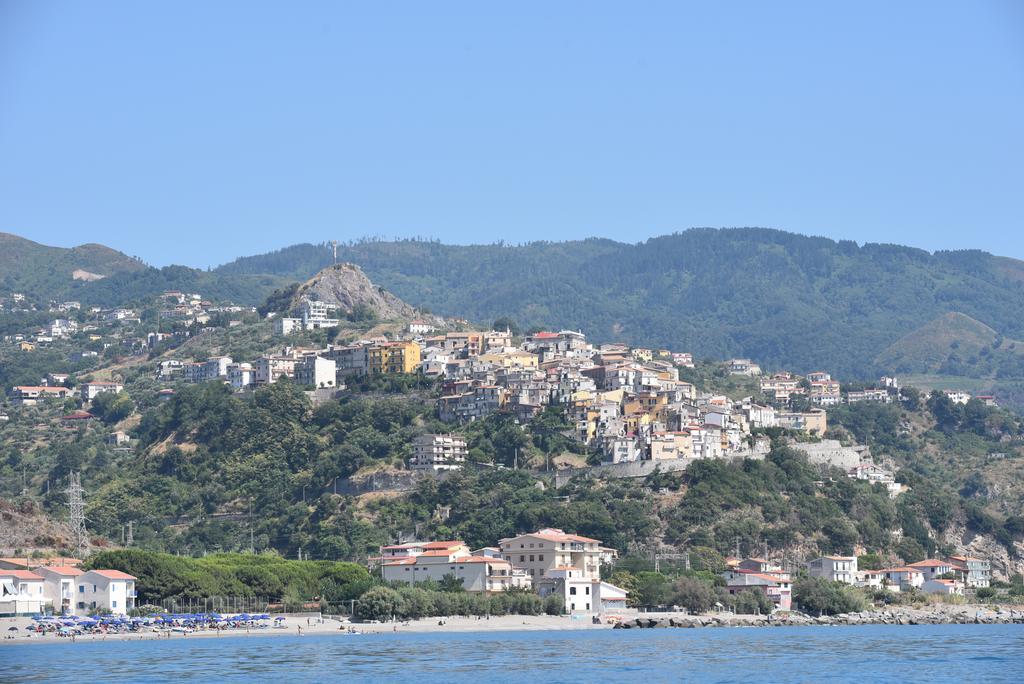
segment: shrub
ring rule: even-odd
[[[394,616],[403,614],[403,600],[399,592],[388,587],[379,586],[367,590],[359,599],[357,605],[357,616],[365,620],[388,620]]]

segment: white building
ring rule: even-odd
[[[570,613],[596,613],[619,612],[625,608],[628,591],[599,579],[583,577],[583,572],[576,568],[565,567],[552,570],[543,578],[536,582],[537,593],[543,597],[554,594],[561,595],[564,603],[564,609]]]
[[[281,317],[274,322],[274,329],[276,334],[284,336],[289,335],[297,330],[301,330],[303,326],[303,322],[301,318]]]
[[[429,471],[450,470],[460,469],[463,465],[468,454],[467,444],[464,438],[458,435],[448,434],[425,434],[418,437],[413,443],[413,455],[410,460],[409,467],[413,470]]]
[[[431,580],[439,582],[449,575],[461,581],[464,589],[471,592],[500,593],[512,587],[530,588],[531,584],[529,575],[514,572],[512,564],[501,558],[471,555],[464,543],[446,548],[426,550],[410,555],[395,557],[383,561],[382,576],[385,581],[398,581],[410,584]]]
[[[921,588],[924,582],[924,578],[923,574],[920,570],[909,567],[895,567],[881,570],[884,584],[891,591],[898,592]]]
[[[294,377],[297,360],[289,356],[262,356],[255,361],[254,368],[254,380],[256,385],[272,384],[282,377]]]
[[[251,364],[247,363],[233,363],[227,367],[227,374],[228,380],[234,390],[241,389],[255,383],[255,372]]]
[[[855,584],[857,577],[857,559],[854,555],[849,557],[841,556],[823,556],[807,563],[808,574],[813,577],[821,577],[830,581],[841,582],[849,584]]]
[[[560,568],[573,568],[580,571],[580,579],[600,579],[600,569],[602,550],[598,540],[567,533],[557,528],[546,528],[533,533],[525,534],[512,538],[504,539],[499,542],[503,558],[535,579],[539,579]]]
[[[336,386],[337,378],[335,361],[315,355],[306,357],[295,364],[295,380],[297,384],[304,386],[311,386],[317,388],[331,388]]]
[[[123,385],[115,382],[84,382],[79,387],[79,392],[82,400],[87,402],[92,400],[101,393],[110,392],[117,394],[123,391]]]
[[[43,578],[44,586],[44,593],[56,614],[73,614],[75,609],[77,589],[76,581],[78,577],[82,575],[83,571],[75,567],[67,566],[41,566],[34,571]]]
[[[325,302],[319,301],[306,300],[303,304],[302,322],[304,329],[309,330],[334,327],[339,326],[339,319],[328,317],[331,309]]]
[[[432,325],[422,320],[414,320],[409,323],[408,330],[411,334],[418,335],[424,335],[433,332],[436,328]]]
[[[950,579],[928,579],[923,582],[920,589],[925,593],[945,595],[964,595],[964,585],[961,581]]]
[[[14,570],[0,570],[0,616],[11,616],[43,613],[48,600],[44,592],[44,584],[42,576],[27,570]]]
[[[944,393],[954,404],[966,404],[971,400],[972,396],[970,393],[960,390],[945,390]]]
[[[135,585],[136,578],[126,573],[115,570],[90,570],[77,577],[76,582],[77,588],[74,601],[74,610],[76,614],[87,614],[91,612],[97,612],[123,615],[135,607],[136,592]]]

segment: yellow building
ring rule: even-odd
[[[523,351],[514,351],[512,352],[499,352],[483,354],[478,357],[480,361],[494,364],[496,366],[504,368],[519,368],[523,369],[534,370],[538,368],[539,357],[535,354]]]
[[[421,351],[419,345],[414,342],[388,342],[371,346],[368,350],[368,372],[372,374],[380,374],[415,373],[421,361]]]

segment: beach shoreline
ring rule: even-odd
[[[907,625],[928,624],[991,624],[1024,623],[1024,605],[995,609],[985,605],[939,605],[926,608],[895,607],[890,609],[819,618],[793,615],[789,617],[721,614],[688,615],[681,613],[646,613],[626,612],[619,626],[603,622],[595,625],[588,616],[526,616],[514,615],[483,617],[460,616],[379,623],[346,622],[330,617],[285,617],[282,628],[237,628],[222,630],[200,630],[190,633],[148,630],[139,632],[77,635],[73,638],[27,632],[23,629],[34,624],[30,617],[0,618],[0,646],[55,643],[107,642],[207,639],[239,637],[314,636],[350,636],[413,633],[448,633],[595,630],[664,628],[789,627],[824,625],[837,626],[879,624]],[[7,638],[11,626],[19,627],[13,638]]]

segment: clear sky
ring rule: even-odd
[[[802,2],[344,2],[0,0],[0,229],[52,245],[102,242],[158,265],[181,263],[203,267],[294,243],[374,236],[422,236],[457,243],[605,237],[633,241],[694,226],[763,226],[838,238],[903,243],[931,249],[975,247],[1024,259],[1024,3],[1017,0]]]

